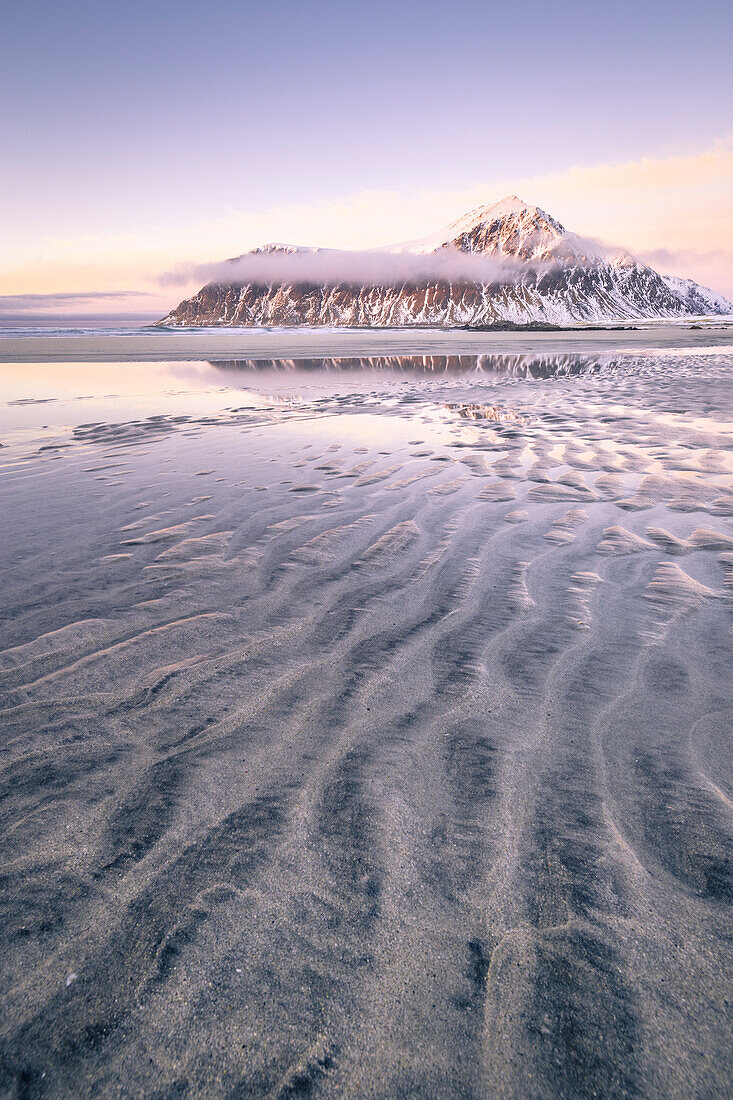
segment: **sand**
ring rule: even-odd
[[[151,328],[119,336],[101,332],[95,335],[10,337],[0,334],[0,362],[163,360],[239,359],[280,357],[285,359],[331,356],[503,354],[508,353],[591,353],[631,350],[658,350],[673,347],[696,349],[733,348],[733,323],[725,319],[695,322],[661,323],[643,322],[613,329],[580,327],[575,331],[485,332],[431,329],[300,329],[260,330],[221,328],[176,330]]]
[[[0,410],[3,606],[0,628],[3,872],[0,927],[2,1095],[44,1097],[548,1097],[722,1096],[733,1090],[733,804],[732,701],[733,483],[730,355],[688,352],[495,363],[496,371],[349,370],[345,373],[207,366],[187,376],[170,364],[141,398],[116,365],[123,397],[109,397],[108,376],[75,391],[62,367],[43,405],[21,396]]]

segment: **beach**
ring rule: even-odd
[[[3,739],[0,1091],[12,1097],[543,1097],[727,1096],[733,1088],[733,678],[733,401],[733,327],[707,323],[571,332],[154,332],[0,339],[0,506],[3,518],[0,681]]]
[[[485,331],[465,329],[407,328],[390,329],[300,328],[274,330],[222,327],[193,329],[153,328],[125,331],[69,334],[59,331],[52,335],[24,333],[21,337],[0,331],[0,362],[70,362],[267,359],[393,355],[471,355],[569,353],[585,354],[677,348],[700,349],[733,346],[733,326],[727,318],[686,319],[675,322],[633,322],[618,326],[578,326],[574,329],[511,331]]]

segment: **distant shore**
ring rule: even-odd
[[[0,337],[0,362],[199,360],[203,359],[336,357],[387,354],[536,354],[559,352],[596,353],[628,350],[649,351],[676,348],[693,350],[720,346],[726,350],[733,346],[733,323],[723,322],[689,323],[630,322],[628,327],[582,327],[556,330],[518,329],[508,331],[453,329],[273,329],[219,328],[190,330],[146,329],[128,334],[112,334]]]

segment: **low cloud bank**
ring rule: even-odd
[[[677,264],[714,263],[730,263],[733,258],[733,254],[720,249],[704,251],[692,249],[678,249],[658,248],[640,253],[644,261],[652,265],[668,266]]]
[[[0,313],[62,309],[71,306],[97,302],[106,302],[119,299],[142,298],[150,297],[149,292],[126,290],[121,291],[60,292],[56,293],[33,293],[17,295],[0,295]]]
[[[691,248],[671,248],[662,247],[641,252],[641,259],[664,274],[693,279],[701,285],[733,299],[733,251],[725,248],[716,248],[707,250]]]
[[[533,263],[509,257],[497,258],[472,254],[449,248],[423,254],[404,252],[302,249],[289,251],[284,247],[270,250],[254,251],[234,259],[216,263],[181,265],[161,276],[158,282],[165,287],[176,287],[194,283],[253,284],[258,285],[311,283],[321,285],[401,285],[405,283],[444,282],[472,282],[492,284],[515,280],[522,275],[543,272],[552,267],[551,263]]]

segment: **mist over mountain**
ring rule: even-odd
[[[181,303],[158,323],[173,326],[225,325],[234,326],[478,326],[504,322],[564,324],[568,323],[680,317],[706,314],[733,315],[733,303],[690,280],[663,276],[625,250],[610,249],[572,233],[544,211],[512,196],[491,205],[479,207],[434,235],[379,250],[356,252],[270,244],[222,263],[192,268],[177,277],[199,276],[208,280],[197,294]]]

